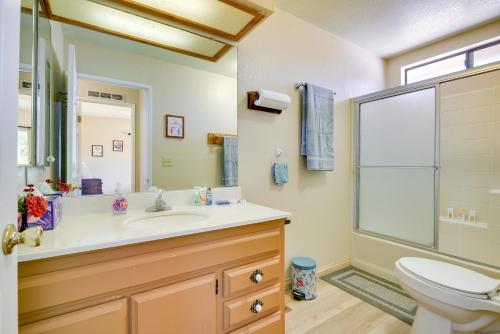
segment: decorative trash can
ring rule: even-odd
[[[316,267],[316,263],[313,259],[306,257],[296,257],[292,259],[292,293],[294,298],[298,300],[310,300],[316,298],[317,294],[316,293],[317,276]]]

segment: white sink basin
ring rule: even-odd
[[[151,213],[129,219],[123,222],[126,226],[135,227],[144,227],[161,226],[184,225],[196,223],[200,222],[207,219],[208,215],[200,213],[189,211],[165,211],[163,212]]]

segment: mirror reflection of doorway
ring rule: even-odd
[[[133,104],[124,103],[120,105],[100,102],[91,102],[79,99],[78,106],[79,113],[78,122],[79,144],[79,173],[83,183],[88,182],[83,180],[94,180],[93,184],[99,184],[103,194],[114,194],[119,183],[120,191],[127,193],[135,190],[134,169],[135,164],[134,139],[134,130],[135,108]],[[94,191],[98,193],[99,187],[94,186]]]

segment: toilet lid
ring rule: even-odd
[[[399,260],[400,265],[412,273],[428,281],[447,288],[474,295],[486,295],[491,296],[495,295],[500,288],[500,281],[462,267],[447,263],[428,259],[412,257],[406,257]]]

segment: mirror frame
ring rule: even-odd
[[[31,65],[31,111],[31,119],[30,146],[29,164],[17,164],[18,167],[46,167],[50,164],[47,158],[50,156],[50,110],[46,110],[44,114],[40,116],[41,110],[44,106],[38,105],[38,102],[40,90],[38,88],[40,84],[39,73],[39,40],[38,36],[39,30],[39,21],[41,5],[40,0],[32,0],[32,8],[31,12],[32,18],[32,36]],[[43,136],[40,136],[39,131],[39,122],[40,117],[45,117],[47,121],[44,130]],[[43,152],[40,152],[40,144],[38,140],[43,140],[45,148]],[[20,67],[18,71],[24,71],[27,66],[24,66],[24,68]]]

